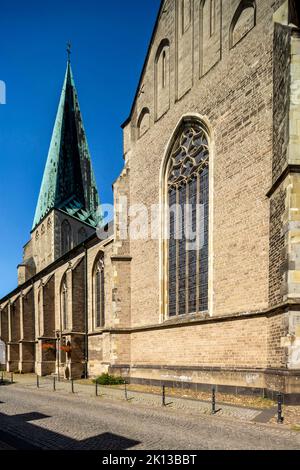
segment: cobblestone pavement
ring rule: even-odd
[[[211,403],[194,399],[170,397],[166,396],[166,403],[169,408],[192,412],[207,414],[211,414]],[[248,421],[254,420],[259,417],[263,410],[261,409],[248,408],[225,404],[217,404],[216,405],[218,416],[232,417],[236,419]],[[161,395],[140,392],[128,391],[127,395],[129,400],[135,403],[139,403],[154,407],[161,408],[162,403],[162,399]],[[98,392],[100,396],[111,399],[120,401],[124,401],[124,390],[116,389],[108,387],[98,386]],[[95,385],[84,385],[74,382],[74,390],[76,394],[83,395],[87,397],[95,397]],[[36,389],[36,377],[32,375],[26,375],[16,377],[17,383],[22,384],[26,387]],[[39,380],[40,390],[47,391],[53,391],[53,379],[47,377]],[[72,383],[63,381],[60,382],[56,381],[56,390],[60,392],[70,392]]]
[[[39,391],[31,385],[20,384],[0,386],[0,443],[0,449],[12,446],[11,436],[15,437],[14,448],[49,449],[104,449],[112,450],[135,449],[159,450],[194,449],[300,449],[300,434],[278,426],[262,425],[220,416],[209,416],[191,409],[180,409],[170,406],[165,408],[149,405],[135,399],[127,401],[108,397],[93,397],[85,390],[71,394],[69,384],[59,384],[56,392],[52,392],[46,382]]]

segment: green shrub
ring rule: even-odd
[[[100,385],[119,385],[124,383],[124,379],[122,377],[118,377],[110,375],[106,373],[105,373],[93,380],[94,383],[98,383]]]

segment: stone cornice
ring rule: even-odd
[[[300,174],[300,165],[292,164],[288,164],[284,169],[278,178],[274,182],[269,190],[266,195],[269,199],[270,198],[289,174],[293,174],[297,173]]]
[[[182,318],[169,320],[164,322],[150,325],[125,328],[104,328],[100,331],[94,332],[89,332],[88,336],[94,336],[101,335],[105,333],[116,334],[127,334],[150,331],[184,327],[212,323],[222,323],[232,321],[238,321],[261,317],[269,317],[279,315],[290,310],[299,309],[300,311],[300,299],[285,302],[281,304],[258,311],[246,312],[216,316],[200,315],[193,315],[188,318],[180,319]]]

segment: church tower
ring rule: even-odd
[[[18,268],[19,285],[24,282],[38,272],[65,254],[93,234],[101,219],[99,207],[100,203],[88,145],[69,57],[62,91],[49,150],[34,218],[31,234],[31,240],[25,245],[23,262]]]

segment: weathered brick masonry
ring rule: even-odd
[[[116,210],[114,226],[97,238],[89,220],[75,219],[70,211],[53,206],[34,229],[19,269],[19,287],[1,301],[0,337],[7,344],[7,363],[9,370],[34,371],[40,374],[60,373],[70,377],[99,374],[104,371],[121,374],[136,382],[166,383],[206,389],[214,383],[223,389],[272,394],[281,390],[289,400],[300,400],[300,39],[299,6],[293,0],[164,0],[161,6],[130,115],[124,125],[124,170],[114,185],[114,205],[119,209],[127,197],[127,205],[143,204],[151,213],[151,207],[165,201],[166,195],[166,175],[172,147],[184,125],[195,122],[204,129],[208,140],[209,167],[208,226],[208,309],[170,317],[168,301],[168,248],[161,235],[155,239],[139,240],[124,237],[123,211]],[[76,200],[70,209],[75,212],[80,204]],[[69,242],[69,248],[66,253],[60,248]],[[83,230],[86,236],[84,241],[79,238]],[[70,231],[63,234],[63,226]]]

